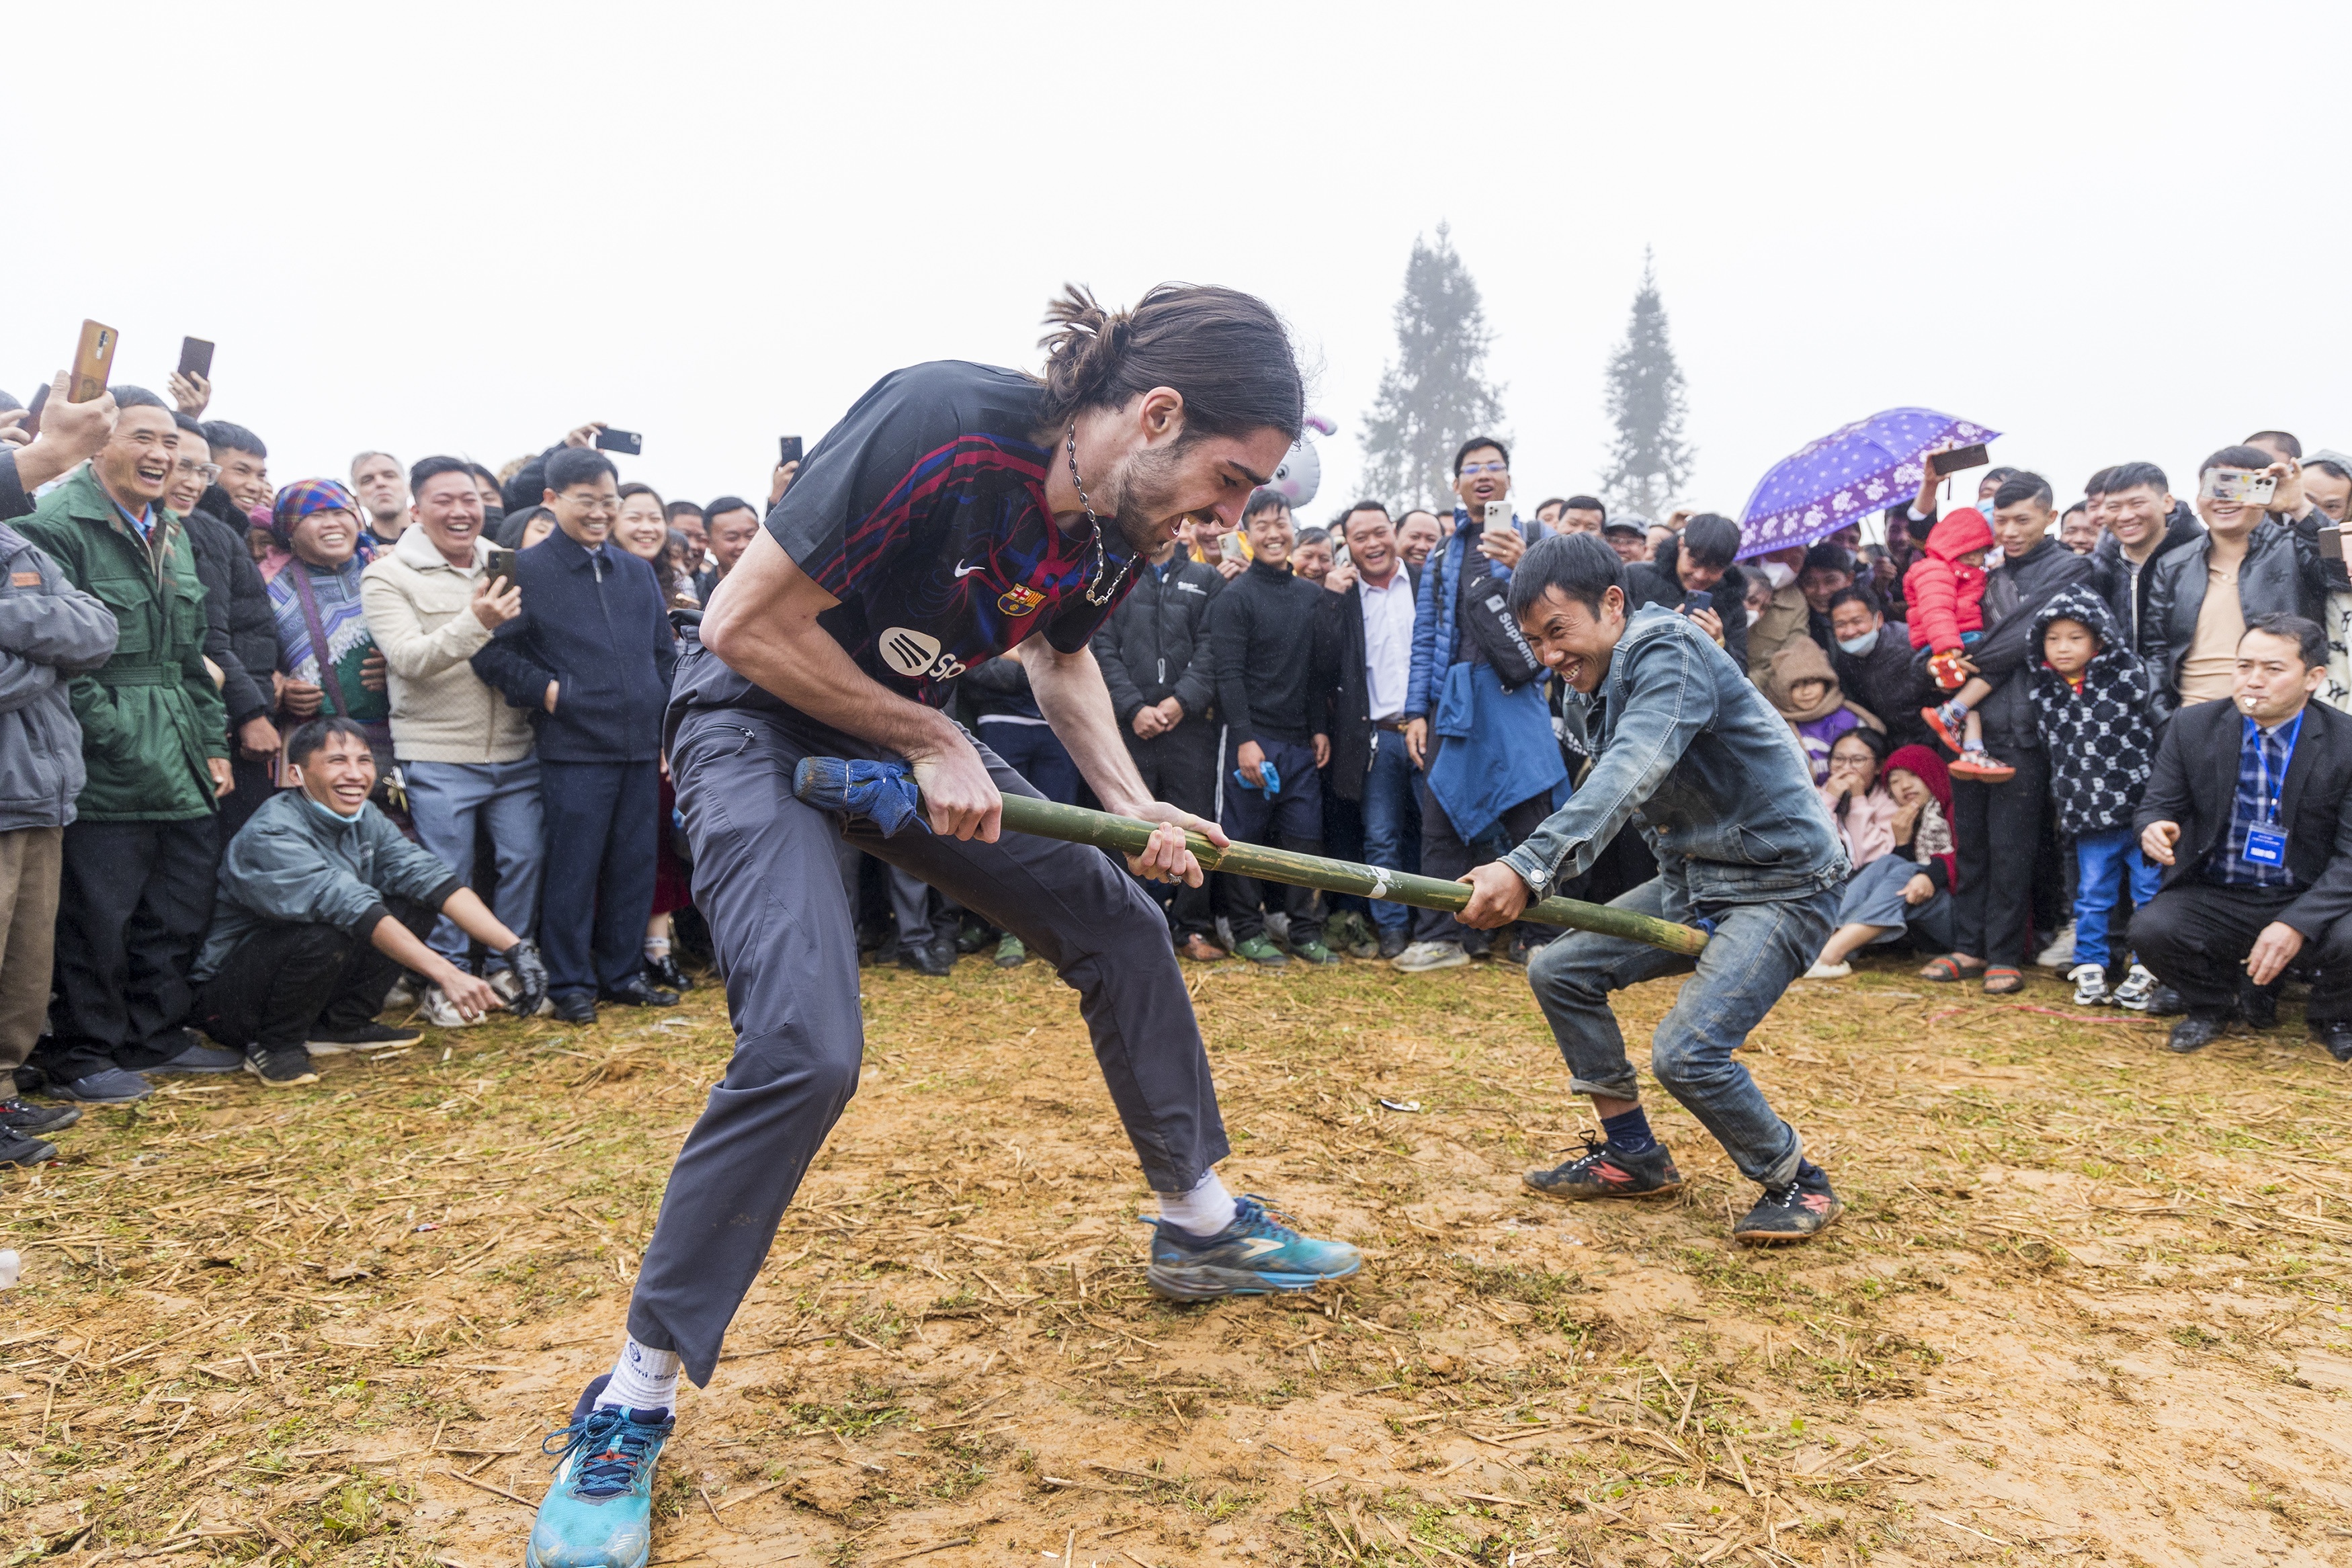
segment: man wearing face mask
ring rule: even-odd
[[[1428,560],[1418,587],[1403,736],[1408,757],[1422,772],[1423,873],[1442,878],[1458,875],[1473,864],[1472,844],[1497,830],[1516,845],[1542,821],[1567,776],[1545,699],[1540,668],[1507,605],[1511,571],[1532,541],[1546,535],[1541,524],[1521,523],[1509,507],[1509,457],[1500,440],[1481,436],[1465,443],[1454,457],[1456,505],[1453,532]],[[1458,966],[1487,953],[1489,940],[1443,911],[1416,911],[1411,945],[1391,962],[1408,974]],[[1531,935],[1524,931],[1500,946],[1506,961],[1523,961]]]
[[[1844,692],[1857,705],[1884,718],[1892,747],[1909,745],[1934,746],[1934,734],[1920,716],[1920,709],[1935,698],[1932,682],[1923,682],[1912,667],[1912,651],[1906,629],[1885,620],[1876,597],[1868,588],[1848,587],[1830,596],[1827,615],[1836,645],[1831,662]]]

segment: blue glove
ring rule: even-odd
[[[1241,768],[1234,768],[1233,776],[1241,788],[1262,791],[1270,799],[1280,794],[1281,784],[1277,769],[1270,758],[1261,764],[1261,773],[1265,781],[1263,786],[1251,784]]]
[[[906,764],[813,757],[798,762],[794,771],[794,795],[811,807],[870,820],[885,837],[894,837],[912,824],[927,833],[932,831],[921,816],[919,794]]]

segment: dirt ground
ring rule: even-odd
[[[2049,980],[2006,1002],[1920,981],[1892,964],[1791,992],[1746,1055],[1852,1207],[1815,1246],[1757,1254],[1724,1239],[1750,1190],[1678,1107],[1651,1105],[1690,1184],[1669,1207],[1570,1208],[1526,1195],[1519,1171],[1560,1158],[1586,1122],[1517,971],[1496,967],[1405,977],[1373,964],[1266,975],[1233,963],[1191,971],[1235,1147],[1225,1179],[1369,1251],[1362,1277],[1318,1296],[1173,1308],[1141,1285],[1144,1194],[1066,991],[1036,965],[1007,974],[969,958],[948,982],[869,968],[864,1085],[809,1178],[709,1389],[688,1391],[659,1484],[656,1563],[1186,1564],[2089,1563],[2352,1563],[2352,1073],[2303,1041],[2299,1021],[2175,1059],[2152,1022],[2074,1009]],[[593,1031],[508,1020],[373,1059],[335,1058],[313,1089],[183,1078],[141,1108],[97,1113],[63,1136],[65,1163],[0,1180],[0,1244],[25,1251],[26,1282],[0,1297],[0,1563],[513,1563],[549,1467],[538,1445],[610,1354],[671,1156],[728,1055],[723,1009],[707,988],[666,1017],[612,1010]],[[1628,997],[1628,1035],[1644,1040],[1675,981]]]

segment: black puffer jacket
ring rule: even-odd
[[[2077,834],[2128,828],[2149,779],[2169,704],[2147,662],[2130,649],[2105,599],[2087,583],[2061,591],[2034,616],[2032,700],[2038,734],[2050,758],[2051,784],[2062,831]],[[2042,658],[2042,648],[2049,624],[2063,617],[2089,626],[2102,646],[2084,673],[2079,693]]]
[[[2040,643],[2034,617],[2060,591],[2089,581],[2093,570],[2089,559],[2067,549],[2053,536],[2045,536],[2027,556],[2007,559],[1989,573],[1981,601],[1986,634],[1968,655],[1993,690],[1979,707],[1986,749],[1998,758],[2006,750],[2032,750],[2041,746],[2031,701],[2031,668],[2040,662]],[[1924,678],[1930,648],[1919,647],[1913,653],[1914,672]]]
[[[2284,612],[2318,622],[2323,619],[2326,583],[2317,549],[2315,512],[2302,525],[2264,518],[2249,534],[2237,578],[2242,613],[2249,623],[2259,615]],[[2210,532],[2168,551],[2156,561],[2137,638],[2137,651],[2155,666],[2169,697],[2178,700],[2182,667],[2189,652],[2207,589]]]
[[[1224,587],[1224,579],[1213,568],[1179,557],[1165,576],[1149,566],[1139,572],[1136,583],[1093,638],[1091,647],[1108,685],[1121,730],[1129,734],[1136,711],[1173,695],[1182,706],[1185,724],[1208,722],[1214,705],[1213,663],[1207,631],[1207,610]]]
[[[1681,609],[1688,597],[1679,577],[1680,537],[1663,541],[1651,561],[1630,563],[1622,575],[1630,609],[1656,603],[1669,609]],[[1743,670],[1748,667],[1748,622],[1745,608],[1747,579],[1741,568],[1736,565],[1727,568],[1711,592],[1713,609],[1723,623],[1726,651]]]
[[[222,668],[225,678],[222,694],[231,728],[272,709],[270,675],[279,661],[275,622],[266,589],[247,544],[245,526],[225,492],[215,486],[185,520],[198,577],[205,588],[208,627],[206,652]],[[224,521],[225,516],[239,517],[237,522]]]

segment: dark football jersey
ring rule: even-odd
[[[892,372],[871,388],[815,446],[765,527],[802,570],[840,601],[818,622],[884,688],[934,706],[944,705],[958,674],[1040,632],[1064,653],[1081,650],[1132,585],[1135,568],[1116,531],[1106,539],[1103,575],[1117,585],[1103,605],[1087,602],[1086,590],[1097,588],[1092,531],[1073,535],[1055,526],[1044,488],[1060,448],[1037,445],[1042,388],[1020,372],[961,361],[936,361]],[[714,679],[706,670],[677,694],[687,706],[786,706],[739,677]]]

